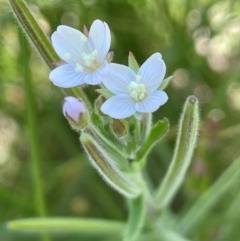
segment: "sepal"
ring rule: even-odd
[[[167,88],[170,83],[174,78],[174,76],[169,76],[168,78],[164,79],[158,89],[159,90],[163,90]]]
[[[139,67],[139,66],[133,54],[131,53],[133,52],[129,52],[128,61],[128,66],[136,73],[138,73]]]
[[[115,95],[107,89],[105,88],[101,88],[103,89],[96,89],[96,92],[100,94],[106,98],[107,99],[108,99],[113,96]]]

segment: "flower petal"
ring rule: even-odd
[[[166,69],[165,63],[164,62],[160,53],[155,53],[146,60],[140,68],[138,72],[138,75],[142,76],[141,81],[146,87],[148,91],[148,93],[150,93],[156,90],[160,85],[165,75]]]
[[[95,20],[91,26],[89,33],[89,41],[93,43],[94,47],[98,52],[98,56],[100,61],[103,61],[105,58],[110,48],[110,44],[111,40],[110,30],[107,24],[106,23],[99,20]]]
[[[68,63],[78,62],[80,58],[81,60],[81,53],[85,51],[85,41],[83,40],[87,40],[87,39],[84,34],[83,34],[79,31],[70,27],[62,25],[60,25],[57,29],[57,31],[53,33],[52,37],[51,38],[53,46],[55,50],[61,59]]]
[[[105,101],[103,105],[101,106],[101,110],[103,113],[108,115],[113,118],[120,119],[126,118],[132,115],[136,112],[135,107],[135,103],[131,98],[129,95],[123,94],[121,95],[116,95],[112,97]]]
[[[77,86],[84,84],[84,78],[86,75],[86,73],[83,73],[77,72],[74,70],[75,66],[70,64],[65,64],[58,67],[50,72],[49,78],[53,83],[55,85],[59,87],[68,88],[74,87]]]
[[[108,62],[105,60],[102,64],[95,72],[91,73],[87,73],[84,79],[84,82],[90,85],[96,85],[100,84],[107,75],[108,73]]]
[[[145,99],[141,102],[137,102],[135,105],[136,110],[139,112],[147,113],[151,113],[155,111],[161,106],[167,102],[168,98],[167,94],[163,91],[159,90],[157,90],[152,93]]]
[[[111,63],[110,65],[109,63],[109,72],[107,76],[103,81],[105,87],[113,93],[116,94],[128,94],[128,90],[127,88],[131,81],[134,81],[136,78],[136,74],[128,67],[123,65]]]

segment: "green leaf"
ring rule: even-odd
[[[153,126],[147,139],[145,142],[137,152],[136,155],[136,161],[140,161],[148,154],[151,149],[167,132],[169,128],[169,123],[167,119],[165,117],[164,119],[159,121]]]
[[[138,72],[139,68],[139,66],[133,54],[131,53],[133,52],[129,52],[128,61],[128,65],[136,74]]]
[[[129,199],[129,218],[127,224],[126,229],[124,233],[124,241],[132,241],[137,239],[140,233],[144,223],[146,210],[145,209],[145,200],[143,195],[141,195],[133,199]]]
[[[47,232],[53,233],[55,232],[59,233],[68,232],[76,232],[88,234],[111,234],[120,233],[124,230],[125,224],[117,221],[111,221],[92,219],[88,219],[66,218],[30,218],[26,219],[11,221],[7,223],[7,228],[12,230],[38,232],[38,233]]]
[[[158,89],[159,90],[163,90],[167,88],[169,84],[174,78],[174,76],[169,76],[168,78],[164,79]]]
[[[199,125],[199,114],[198,101],[196,97],[190,96],[185,103],[184,107],[183,112],[180,119],[178,135],[173,158],[171,162],[170,166],[162,182],[157,191],[156,196],[156,202],[159,209],[165,208],[170,202],[183,182],[185,175],[190,164],[194,149],[196,145],[197,138]]]
[[[205,221],[211,210],[221,199],[222,197],[234,187],[239,180],[240,176],[240,157],[238,157],[228,168],[218,179],[194,204],[188,211],[184,213],[180,221],[179,229],[184,233],[187,234],[197,229],[199,225]]]

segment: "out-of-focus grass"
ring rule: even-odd
[[[153,184],[157,184],[165,172],[171,159],[181,106],[188,95],[195,94],[201,102],[201,116],[202,120],[198,146],[184,185],[172,205],[172,212],[177,215],[190,207],[211,185],[240,153],[239,143],[240,133],[240,57],[240,5],[238,1],[192,0],[127,0],[72,0],[66,1],[62,0],[40,1],[32,0],[28,2],[45,33],[49,35],[62,23],[82,30],[83,25],[90,26],[93,20],[98,18],[108,23],[112,34],[112,44],[111,49],[115,54],[113,62],[127,64],[127,54],[131,50],[140,64],[154,52],[160,52],[167,66],[167,76],[174,75],[174,79],[167,90],[169,102],[155,113],[154,120],[164,117],[170,119],[171,129],[167,137],[153,152],[150,156],[147,168]],[[61,113],[61,103],[63,96],[61,90],[51,84],[48,78],[49,69],[32,47],[29,52],[30,62],[20,56],[25,51],[23,43],[24,34],[20,33],[16,22],[6,1],[0,0],[0,9],[0,124],[0,221],[5,222],[12,219],[37,216],[33,201],[35,192],[32,180],[31,159],[31,147],[27,117],[27,95],[25,81],[25,73],[31,74],[34,97],[36,104],[35,112],[41,161],[40,166],[44,200],[49,216],[66,216],[101,217],[111,219],[126,220],[126,205],[121,197],[107,186],[90,166],[80,145],[77,134],[72,131]],[[239,228],[240,219],[233,210],[239,200],[239,181],[228,195],[221,199],[209,214],[206,220],[190,238],[198,240],[237,240],[240,234]],[[21,236],[8,234],[1,226],[0,231],[1,240],[21,240]],[[92,100],[96,97],[90,87],[85,90]],[[55,240],[67,240],[59,237]]]

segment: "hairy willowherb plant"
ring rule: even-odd
[[[170,222],[172,217],[168,213],[169,205],[181,186],[191,161],[197,141],[199,125],[199,101],[193,94],[186,99],[180,119],[173,158],[165,175],[155,190],[151,189],[143,174],[150,152],[166,134],[169,128],[169,123],[166,117],[153,123],[152,114],[168,101],[168,97],[164,90],[168,85],[172,78],[171,76],[165,79],[166,67],[160,53],[153,53],[140,67],[130,51],[128,58],[128,66],[112,63],[113,52],[110,52],[111,34],[108,24],[100,20],[95,20],[89,30],[85,26],[83,32],[61,24],[51,36],[52,45],[41,29],[24,1],[20,0],[9,0],[10,5],[20,25],[51,70],[49,78],[56,86],[69,90],[73,94],[64,97],[63,104],[63,113],[73,130],[78,133],[81,145],[88,157],[90,162],[105,182],[124,197],[128,203],[129,219],[125,222],[111,221],[95,219],[46,217],[44,210],[37,213],[43,217],[23,220],[10,221],[7,226],[12,230],[31,231],[51,234],[55,232],[77,232],[87,234],[119,235],[117,239],[126,241],[143,240],[188,240],[187,236],[201,223],[209,209],[224,192],[226,188],[232,185],[240,173],[232,171],[239,168],[239,158],[227,172],[176,222]],[[98,96],[94,104],[90,102],[82,87],[86,85],[97,85]],[[43,202],[40,194],[37,203]],[[225,185],[225,189],[220,189],[221,185]]]

